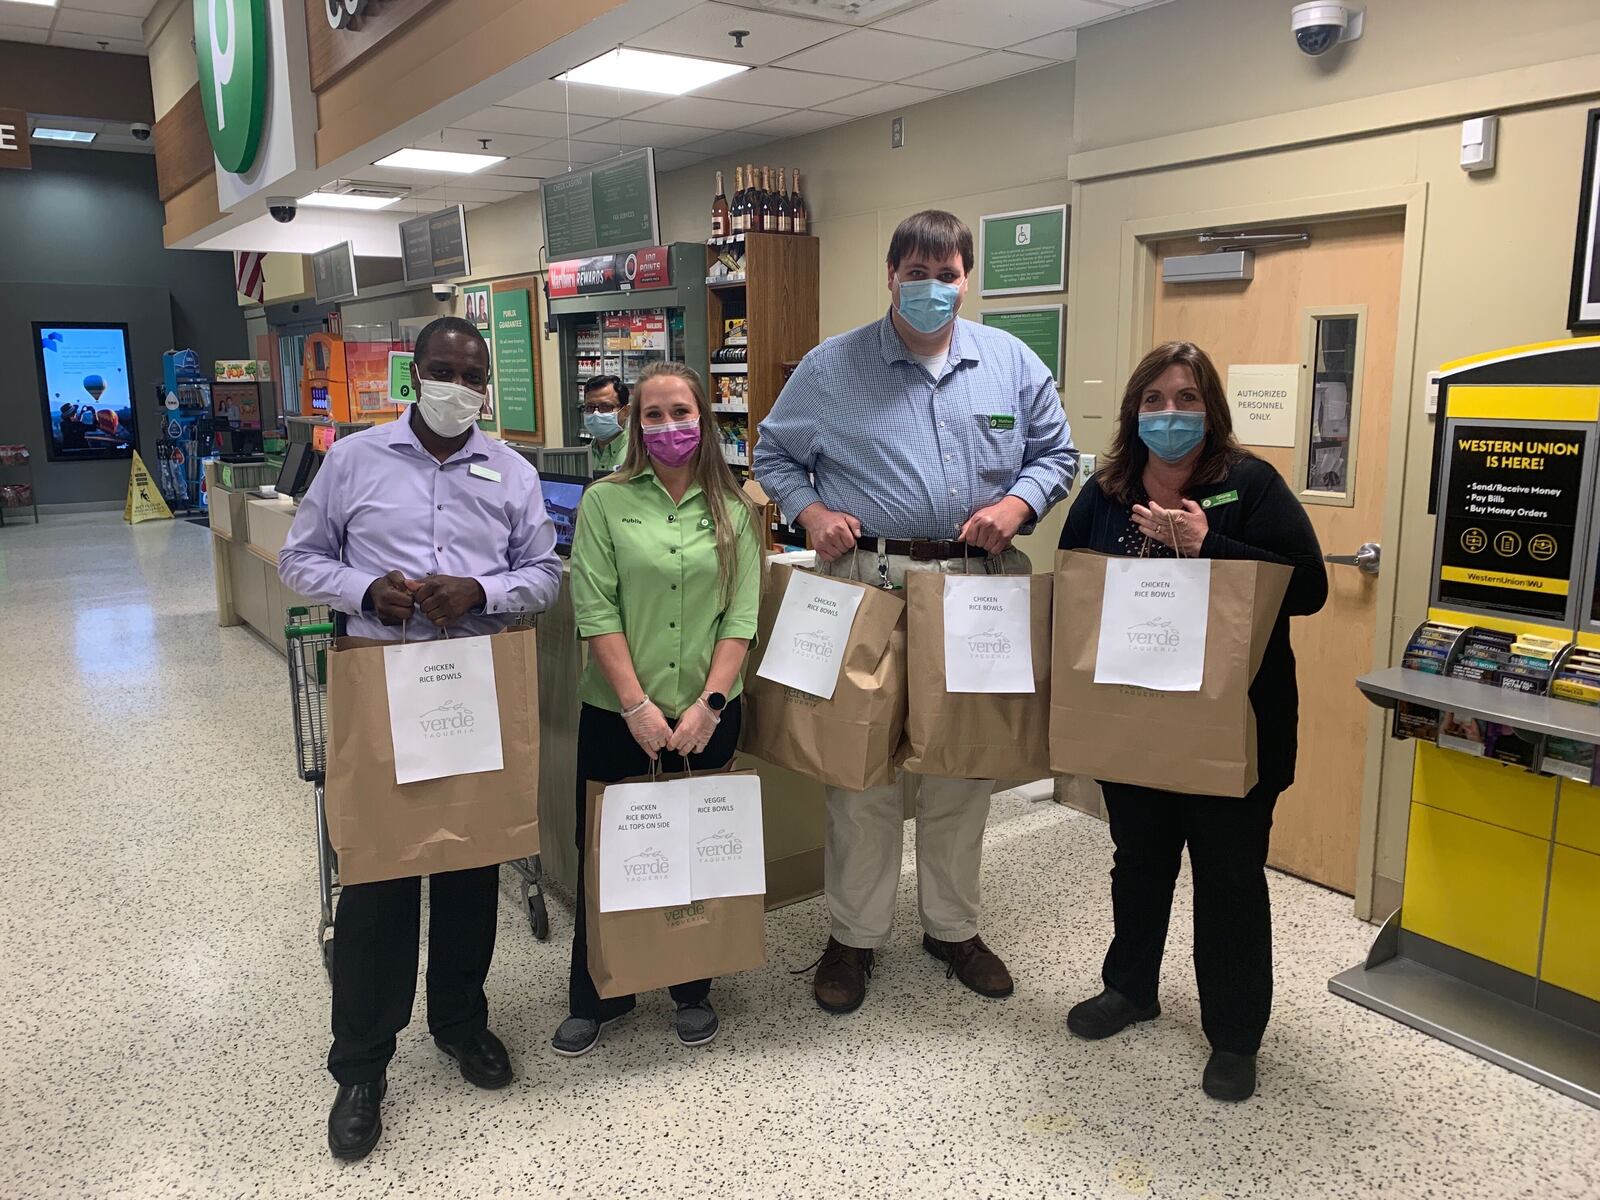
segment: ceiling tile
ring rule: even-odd
[[[11,3],[0,4],[0,12],[4,19],[4,27],[17,27],[29,29],[48,30],[57,14],[53,9],[40,6]]]
[[[492,203],[511,198],[519,193],[512,191],[452,183],[413,193],[411,199],[432,201],[439,207],[468,202]]]
[[[585,139],[590,141],[670,148],[682,147],[705,138],[719,130],[710,128],[668,124],[635,119],[606,122],[601,126],[585,131]]]
[[[6,24],[0,26],[0,41],[9,41],[29,43],[45,43],[48,39],[48,24],[35,28]],[[10,16],[12,12],[8,9],[5,15]]]
[[[570,170],[584,166],[575,161],[571,166],[563,159],[535,158],[530,157],[516,160],[520,168],[534,171],[540,179],[546,179],[565,174]]]
[[[1014,52],[1046,58],[1061,62],[1069,61],[1076,58],[1077,50],[1077,32],[1072,30],[1066,30],[1008,47]]]
[[[1028,71],[1052,65],[1052,60],[1003,51],[994,51],[906,80],[907,84],[950,90],[960,90],[979,86]]]
[[[959,45],[867,29],[858,29],[782,60],[785,67],[866,80],[889,81],[928,71],[973,55],[976,49],[970,45]]]
[[[856,118],[844,114],[814,110],[802,110],[763,123],[753,128],[752,133],[769,134],[785,137],[798,136],[847,122]]]
[[[564,140],[555,140],[534,152],[541,159],[563,162],[567,161],[570,152],[570,160],[575,167],[595,163],[641,148],[641,144],[624,140],[620,145],[615,142],[598,142],[575,140],[569,143]]]
[[[476,178],[487,180],[491,178],[500,179],[540,179],[552,173],[552,163],[530,156],[510,157],[504,162],[492,166],[476,174]],[[563,160],[559,165],[559,171],[567,170]],[[498,184],[491,184],[488,186],[501,186]]]
[[[424,136],[410,144],[417,148],[503,155],[509,156],[529,152],[549,139],[542,138],[450,127],[439,134]],[[480,144],[486,137],[490,143],[487,149]]]
[[[571,85],[552,79],[538,84],[499,102],[502,107],[522,108],[605,118],[624,116],[660,102],[661,95],[578,84]]]
[[[156,0],[65,0],[65,7],[81,9],[98,12],[118,14],[143,20],[155,7]]]
[[[144,42],[110,38],[101,35],[85,34],[57,31],[52,33],[49,40],[51,45],[94,51],[102,51],[140,56],[146,55],[147,51]]]
[[[845,28],[834,24],[772,14],[718,3],[704,3],[644,33],[626,40],[629,46],[751,64],[764,64],[838,36]],[[742,50],[736,50],[728,32],[735,29],[749,30]]]
[[[761,121],[783,115],[787,109],[776,106],[709,99],[693,96],[684,96],[668,100],[639,114],[638,120],[673,125],[686,125],[715,130],[736,130]]]
[[[975,46],[1002,47],[1116,14],[1119,8],[1089,0],[984,0],[983,4],[968,0],[935,0],[930,4],[884,19],[872,28]]]
[[[702,141],[694,143],[685,148],[691,151],[708,155],[727,155],[734,154],[771,142],[776,135],[764,135],[748,131],[731,131],[717,134]]]
[[[655,158],[657,171],[672,171],[706,162],[708,156],[679,149],[660,151]]]
[[[573,115],[509,107],[494,106],[454,122],[456,127],[543,138],[565,137],[569,134],[575,135],[602,123],[602,117]]]
[[[53,31],[59,33],[78,33],[143,43],[143,33],[142,22],[137,18],[109,13],[62,7],[58,12]]]
[[[761,67],[718,82],[694,94],[708,98],[804,108],[814,107],[872,86],[872,81],[851,79],[839,76],[817,74],[774,67]]]
[[[841,113],[852,116],[864,116],[873,115],[895,108],[901,108],[938,98],[943,92],[920,87],[897,84],[888,84],[832,103],[826,111]]]

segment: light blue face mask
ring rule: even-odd
[[[933,334],[944,328],[954,319],[960,296],[960,287],[932,279],[902,282],[899,286],[897,312],[915,329],[925,334]]]
[[[1205,437],[1205,416],[1203,412],[1167,410],[1140,414],[1138,430],[1140,438],[1153,454],[1169,463],[1179,461],[1200,445]]]
[[[603,442],[608,441],[620,432],[620,426],[616,412],[595,412],[584,414],[584,427],[594,438]]]

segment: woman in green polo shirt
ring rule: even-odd
[[[634,1009],[634,996],[600,999],[587,967],[583,863],[586,781],[612,782],[649,773],[653,762],[664,772],[720,770],[730,762],[738,740],[742,665],[757,625],[761,549],[755,512],[721,455],[702,379],[680,363],[656,362],[646,367],[633,389],[627,455],[619,469],[587,490],[580,507],[571,559],[571,585],[579,634],[588,641],[588,661],[582,680],[577,756],[579,876],[569,988],[570,1014],[551,1039],[557,1054],[581,1056],[597,1044],[602,1026]],[[704,1045],[718,1032],[718,1018],[707,1000],[710,979],[672,986],[677,1037],[686,1045]]]

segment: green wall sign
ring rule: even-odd
[[[1061,384],[1063,305],[1047,305],[1033,308],[1000,309],[983,311],[980,315],[983,324],[1012,334],[1036,353],[1050,371],[1059,388]]]
[[[503,432],[535,435],[540,432],[536,395],[529,292],[526,288],[492,293],[493,347],[500,425]]]
[[[1014,294],[1060,292],[1064,290],[1067,234],[1067,208],[1063,205],[1039,209],[987,215],[980,219],[979,246],[979,265],[981,273],[981,294],[985,296]]]
[[[267,30],[264,0],[193,0],[196,56],[203,108],[210,140],[219,164],[231,174],[245,173],[254,163],[265,124],[267,73]]]

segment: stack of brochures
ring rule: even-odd
[[[1461,646],[1447,669],[1451,677],[1509,690],[1541,695],[1549,694],[1554,661],[1567,646],[1565,640],[1474,627],[1463,636]],[[1450,712],[1441,714],[1438,741],[1439,746],[1520,765],[1530,770],[1537,770],[1545,738],[1507,725]]]
[[[1555,698],[1590,706],[1600,705],[1600,652],[1576,648],[1561,664],[1552,681],[1549,694]],[[1550,737],[1546,743],[1543,771],[1586,783],[1600,783],[1596,776],[1596,748],[1593,744],[1564,738]]]
[[[1402,667],[1435,675],[1445,675],[1451,652],[1456,642],[1467,629],[1463,626],[1431,621],[1421,625],[1414,634],[1402,658]],[[1394,736],[1416,738],[1431,742],[1436,741],[1439,731],[1440,714],[1437,709],[1408,701],[1397,702],[1394,729]]]

